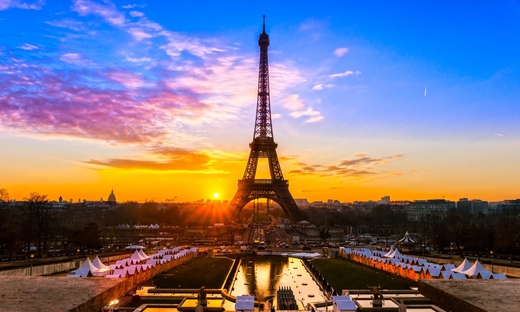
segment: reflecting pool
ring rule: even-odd
[[[231,294],[234,296],[247,295],[255,296],[255,300],[260,301],[268,301],[276,305],[276,291],[282,286],[291,288],[297,301],[299,308],[302,309],[304,304],[306,307],[308,302],[324,302],[324,296],[319,287],[305,267],[301,259],[288,257],[276,256],[260,256],[262,257],[247,258],[243,259],[236,276]]]

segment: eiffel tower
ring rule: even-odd
[[[264,15],[263,26],[263,31],[260,35],[258,43],[260,47],[260,55],[256,117],[253,140],[249,145],[251,150],[248,161],[242,180],[238,180],[238,189],[228,208],[234,213],[237,218],[244,206],[249,202],[259,198],[265,198],[273,201],[280,205],[289,219],[294,222],[302,219],[300,211],[288,189],[288,180],[284,180],[282,172],[276,151],[278,144],[274,142],[271,117],[269,86],[268,51],[269,41],[269,37],[265,30],[265,17]],[[270,172],[271,179],[255,179],[259,158],[267,158]]]

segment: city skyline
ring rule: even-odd
[[[518,30],[520,5],[506,1],[492,4],[428,3],[403,2],[398,5],[381,2],[368,5],[335,1],[306,5],[293,1],[243,5],[202,1],[195,7],[189,3],[122,1],[0,1],[0,131],[0,186],[19,201],[33,191],[54,198],[96,200],[114,188],[118,201],[143,201],[147,199],[189,201],[211,198],[218,192],[220,200],[231,200],[244,173],[254,128],[258,71],[258,36],[262,30],[262,15],[266,15],[266,32],[270,35],[269,59],[274,138],[283,173],[293,197],[317,201],[331,198],[346,202],[357,200],[376,200],[388,194],[393,200],[477,198],[492,201],[518,198],[520,178],[514,170],[520,150],[518,124],[520,91],[518,77],[520,47]]]

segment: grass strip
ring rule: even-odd
[[[417,283],[386,272],[368,267],[346,259],[316,259],[311,262],[314,266],[338,293],[343,289],[367,289],[367,285],[372,286],[380,285],[383,289],[410,289],[410,287],[416,287]]]
[[[182,265],[176,267],[168,271],[158,275],[153,279],[154,285],[158,288],[199,288],[203,286],[214,289],[220,289],[223,284],[228,272],[231,268],[233,261],[227,258],[220,257],[216,258],[196,258]]]

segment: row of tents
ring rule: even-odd
[[[443,264],[429,263],[426,259],[402,255],[397,248],[393,246],[388,252],[380,251],[373,251],[367,248],[355,249],[340,247],[339,254],[352,260],[366,265],[372,267],[416,281],[420,279],[466,279],[470,278],[487,279],[506,279],[506,274],[496,274],[484,268],[478,260],[472,264],[466,259],[457,267],[452,264]]]
[[[102,263],[98,256],[92,261],[88,258],[84,261],[80,267],[67,276],[70,277],[95,277],[118,278],[125,278],[139,273],[168,263],[175,260],[184,258],[189,255],[197,254],[199,248],[195,247],[187,249],[182,249],[179,247],[172,247],[174,248],[164,249],[150,256],[146,255],[142,249],[136,250],[134,252],[130,257],[118,260],[115,263],[108,266]]]

